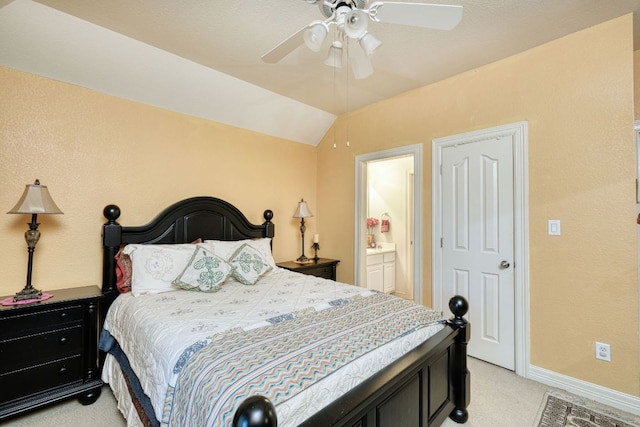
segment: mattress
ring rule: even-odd
[[[190,357],[195,343],[211,341],[240,330],[257,336],[276,323],[285,323],[296,317],[296,313],[319,312],[337,307],[336,301],[350,301],[375,298],[377,292],[333,281],[276,268],[251,287],[232,280],[227,281],[217,293],[207,293],[181,290],[135,297],[130,294],[121,294],[111,306],[105,320],[104,330],[113,337],[128,359],[132,371],[139,381],[142,390],[149,399],[155,418],[165,425],[177,425],[171,408],[166,406],[172,391],[179,380],[179,371],[175,368],[183,363],[186,355]],[[341,366],[276,406],[280,426],[295,426],[361,382],[432,336],[443,328],[439,313],[424,314],[429,321],[390,340],[374,350],[365,352],[349,363]],[[119,368],[109,355],[103,373],[103,380],[111,385],[117,398],[126,399],[125,385],[119,378]],[[131,426],[139,422],[129,402],[120,402],[119,406]]]

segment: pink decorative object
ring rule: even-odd
[[[9,297],[4,299],[5,300],[0,301],[0,305],[6,306],[19,305],[27,304],[44,301],[54,296],[52,295],[54,294],[42,293],[41,297],[32,299],[15,301],[13,297]]]
[[[383,233],[389,232],[390,224],[390,217],[388,213],[384,213],[381,217],[380,232]]]
[[[367,247],[375,248],[376,246],[373,228],[379,224],[379,220],[376,218],[367,218]]]
[[[379,224],[379,220],[376,218],[367,218],[367,228],[368,234],[373,234],[373,228],[377,225]]]

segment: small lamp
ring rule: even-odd
[[[302,255],[296,260],[301,263],[306,263],[310,260],[305,256],[304,249],[304,236],[306,227],[304,222],[305,218],[313,217],[313,215],[310,211],[305,201],[302,198],[292,218],[301,218],[301,223],[300,228],[302,239]]]
[[[342,58],[343,50],[343,44],[339,41],[334,41],[330,47],[326,58],[323,64],[336,68],[342,68],[343,64]]]
[[[27,185],[22,196],[14,208],[7,212],[9,214],[31,214],[32,218],[29,224],[29,229],[25,233],[25,237],[28,247],[28,264],[26,284],[25,288],[14,296],[14,301],[18,301],[32,299],[37,299],[42,296],[42,292],[33,288],[31,283],[32,275],[33,256],[36,246],[41,234],[38,230],[37,214],[61,214],[63,213],[57,206],[50,195],[46,186],[41,186],[39,180],[36,179],[34,185]]]
[[[303,35],[303,39],[307,47],[311,50],[315,52],[319,52],[328,32],[328,25],[321,21],[316,21],[309,24],[308,28],[304,31]]]

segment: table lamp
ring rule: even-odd
[[[25,233],[25,238],[28,248],[28,263],[26,285],[23,290],[18,293],[14,296],[14,301],[19,301],[33,299],[38,299],[42,296],[42,292],[32,287],[32,268],[34,251],[41,234],[38,229],[37,214],[61,214],[63,213],[57,206],[53,200],[46,186],[42,186],[36,178],[34,185],[27,184],[22,196],[14,208],[7,212],[9,214],[31,214],[31,223],[29,223],[29,229]]]
[[[301,199],[293,216],[293,218],[301,218],[301,223],[300,228],[302,239],[302,254],[296,261],[300,263],[306,263],[310,261],[305,255],[304,250],[304,236],[306,228],[304,220],[309,217],[313,217],[313,215],[310,211],[305,200]]]

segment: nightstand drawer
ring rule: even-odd
[[[36,331],[44,331],[54,329],[69,323],[82,322],[83,318],[83,305],[74,305],[61,308],[48,310],[42,310],[35,312],[4,317],[0,319],[0,339],[7,339],[25,335],[25,333]]]
[[[332,266],[323,266],[325,267],[310,268],[305,270],[303,274],[311,275],[328,279],[332,279],[335,280],[334,277],[334,267]]]
[[[336,281],[336,267],[340,260],[320,258],[318,260],[314,260],[311,262],[302,264],[292,261],[276,263],[278,267],[283,268],[300,273],[324,278]]]
[[[82,382],[82,359],[81,354],[63,359],[6,374],[0,374],[0,383],[3,385],[0,388],[0,402],[5,402],[34,393],[56,387],[69,384],[73,382]]]
[[[83,326],[81,325],[71,327],[49,332],[30,335],[18,338],[0,341],[0,374],[2,374],[55,360],[81,353],[82,347]]]

